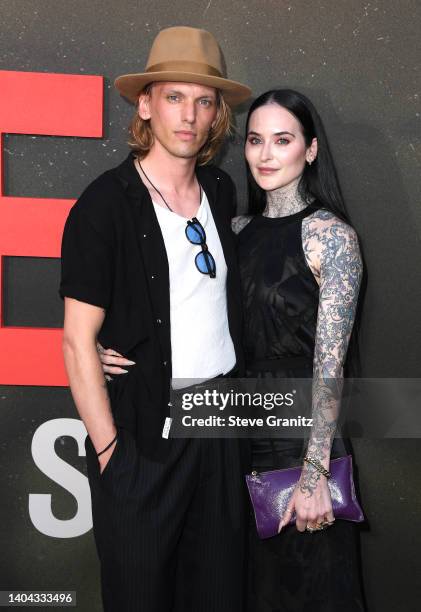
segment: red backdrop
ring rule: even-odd
[[[0,71],[0,299],[0,384],[62,386],[68,384],[63,362],[61,348],[62,330],[47,328],[34,328],[5,326],[3,314],[3,260],[4,256],[60,257],[61,237],[65,220],[74,201],[65,199],[14,197],[4,195],[3,133],[82,137],[101,137],[103,118],[103,78],[98,76]]]

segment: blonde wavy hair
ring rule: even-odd
[[[198,153],[198,157],[197,161],[198,165],[205,165],[214,157],[226,137],[231,135],[233,130],[233,123],[232,112],[219,90],[217,90],[217,112],[215,124],[209,131],[208,139]],[[129,146],[135,151],[141,160],[147,155],[153,145],[154,139],[149,120],[143,120],[138,113],[138,103],[136,103],[136,111],[129,127],[129,132],[130,138],[128,142]],[[153,82],[145,87],[141,94],[151,95]]]

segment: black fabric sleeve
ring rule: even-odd
[[[112,244],[102,236],[84,210],[76,204],[71,210],[65,224],[62,241],[61,258],[61,278],[59,294],[62,299],[67,296],[89,304],[107,309],[110,303],[112,290],[113,267]]]

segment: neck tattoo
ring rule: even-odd
[[[298,190],[298,186],[300,178],[298,178],[291,183],[283,187],[267,192],[266,197],[266,206],[263,212],[263,216],[271,218],[282,217],[297,213],[305,209],[308,204],[300,194]]]

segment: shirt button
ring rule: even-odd
[[[157,320],[156,318],[156,322],[159,324],[163,323],[162,322],[162,320],[158,318]]]
[[[163,361],[163,365],[166,366],[168,362],[167,361]]]

